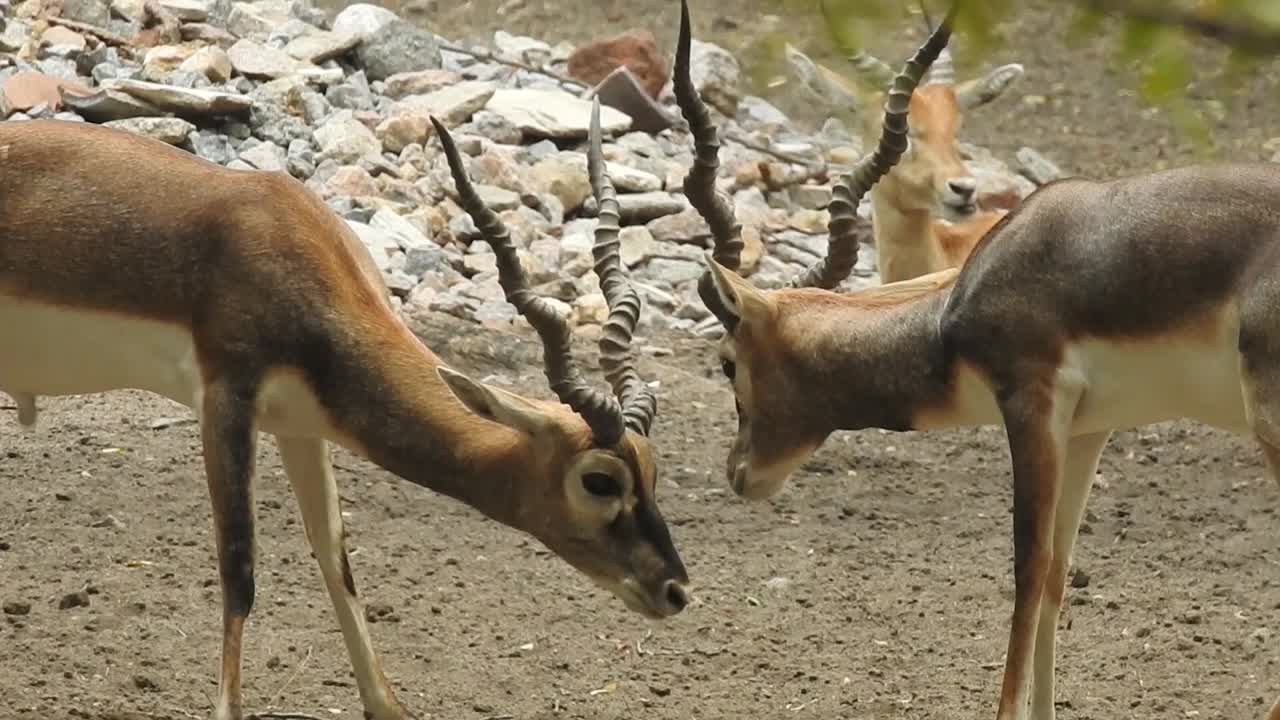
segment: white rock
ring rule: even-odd
[[[236,71],[247,77],[260,78],[279,78],[300,72],[309,65],[294,58],[284,51],[267,46],[250,39],[241,39],[227,50],[227,55]]]
[[[211,3],[201,0],[159,0],[159,5],[173,14],[179,20],[185,22],[204,22],[209,18]]]
[[[396,212],[386,208],[381,208],[370,219],[369,223],[370,227],[380,230],[395,240],[399,249],[407,251],[413,248],[419,248],[435,245],[429,239],[410,222]]]
[[[170,72],[180,67],[195,51],[195,47],[184,45],[163,45],[149,48],[143,58],[143,69],[149,76],[154,77]]]
[[[463,81],[431,93],[404,97],[393,106],[392,114],[410,113],[436,117],[448,127],[453,127],[465,122],[475,113],[486,106],[496,91],[495,83],[480,81]]]
[[[606,161],[605,167],[617,191],[635,193],[656,191],[661,189],[663,185],[663,180],[651,173],[636,169],[614,162]]]
[[[708,103],[714,106],[726,115],[734,116],[737,109],[741,71],[739,63],[731,53],[718,45],[694,39],[691,46],[690,74],[695,87]]]
[[[223,83],[230,79],[233,70],[233,66],[230,59],[224,50],[216,46],[208,46],[197,51],[181,63],[179,69],[186,72],[190,72],[205,76],[211,81],[217,83]]]
[[[603,324],[607,318],[609,310],[603,294],[597,292],[579,296],[573,299],[572,303],[573,313],[574,324]]]
[[[184,88],[149,82],[127,79],[109,79],[101,82],[102,87],[121,91],[152,104],[164,110],[177,113],[188,113],[206,115],[236,115],[246,113],[253,107],[253,100],[247,96],[236,93],[203,89]]]
[[[434,131],[426,116],[414,113],[407,113],[392,116],[382,121],[375,130],[375,134],[382,143],[385,151],[398,154],[411,145],[425,143]]]
[[[484,108],[504,117],[527,135],[568,139],[586,138],[591,114],[591,103],[564,91],[543,89],[507,89],[503,88],[494,92]],[[601,106],[601,125],[603,133],[612,134],[626,131],[631,125],[631,118],[623,113],[610,107]]]
[[[284,172],[286,168],[287,157],[284,149],[272,142],[262,142],[239,154],[239,159],[259,170],[275,172]]]
[[[391,271],[391,257],[400,250],[395,240],[389,233],[364,223],[347,220],[348,225],[354,230],[361,241],[369,250],[378,268],[385,273]]]
[[[518,193],[497,186],[485,184],[475,184],[475,190],[485,204],[487,206],[496,212],[502,212],[515,209],[520,206],[520,197]]]
[[[346,6],[334,19],[331,30],[336,33],[362,35],[372,34],[386,25],[398,19],[396,13],[384,7],[366,3],[358,3]]]
[[[525,36],[514,35],[502,30],[497,30],[494,34],[494,44],[503,55],[508,56],[534,66],[541,66],[549,63],[552,56],[552,48],[546,42]]]
[[[84,118],[97,123],[143,116],[160,116],[165,113],[153,105],[118,90],[104,89],[88,96],[65,95],[63,99],[66,106]]]
[[[750,132],[761,132],[773,135],[778,135],[788,130],[791,125],[790,119],[780,110],[764,99],[756,96],[745,96],[738,102],[736,120],[745,129]]]
[[[238,37],[265,37],[275,28],[286,23],[289,19],[287,4],[263,2],[235,2],[232,6],[227,22],[226,30]]]
[[[339,33],[327,32],[310,28],[307,32],[293,39],[284,47],[284,51],[293,58],[310,63],[321,63],[340,56],[355,48],[360,43],[360,36],[352,33]]]
[[[585,172],[585,157],[578,153],[565,152],[554,155],[536,163],[525,172],[529,187],[536,193],[552,195],[558,199],[566,212],[576,211],[591,194],[589,179]]]
[[[314,137],[322,153],[340,163],[352,163],[367,157],[380,158],[383,146],[372,130],[356,119],[351,111],[344,110],[335,113],[322,125],[314,131]]]
[[[622,228],[619,237],[621,262],[628,267],[632,267],[656,255],[660,251],[660,246],[647,228],[640,226],[629,226]]]
[[[178,145],[185,141],[190,133],[196,130],[194,125],[180,118],[158,117],[137,117],[107,122],[104,126],[127,131],[145,136],[173,145]]]

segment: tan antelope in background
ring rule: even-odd
[[[716,190],[717,132],[689,77],[690,28],[685,7],[674,71],[675,96],[696,140],[695,163],[686,179],[686,193],[710,227],[716,249],[700,287],[702,298],[727,331],[720,348],[722,367],[734,391],[739,429],[726,463],[727,480],[739,495],[758,500],[779,493],[788,478],[834,431],[876,428],[901,431],[1003,424],[1012,460],[1015,599],[997,714],[998,720],[1053,720],[1056,627],[1075,538],[1102,449],[1114,430],[1186,417],[1258,439],[1273,476],[1280,476],[1280,165],[1244,164],[1191,167],[1104,182],[1061,180],[1042,187],[1013,210],[981,241],[963,267],[847,294],[830,292],[852,269],[858,249],[853,227],[857,202],[904,151],[910,91],[947,35],[948,18],[893,81],[878,147],[835,187],[827,257],[784,289],[764,292],[736,273],[742,246],[730,199]],[[1280,701],[1267,717],[1280,720]]]
[[[967,111],[986,105],[1002,95],[1024,73],[1021,64],[1006,64],[984,75],[957,84],[950,49],[946,47],[909,99],[907,120],[908,130],[907,147],[899,161],[869,191],[879,276],[883,283],[905,280],[963,264],[977,242],[1006,213],[1006,208],[980,208],[978,182],[962,160],[957,137]],[[784,50],[785,58],[803,88],[834,111],[855,110],[865,138],[881,136],[881,115],[870,110],[881,105],[895,74],[887,63],[862,50],[847,58],[856,80],[851,80],[813,60],[789,43]]]
[[[670,617],[686,606],[686,574],[655,501],[655,457],[646,438],[657,404],[636,374],[629,348],[639,304],[617,261],[616,231],[604,222],[597,236],[597,270],[611,310],[600,355],[616,397],[588,386],[570,354],[570,327],[550,304],[532,294],[511,245],[490,233],[505,294],[542,337],[548,379],[560,402],[527,399],[480,383],[444,366],[395,314],[373,259],[346,223],[303,185],[286,174],[226,169],[160,142],[94,125],[58,121],[0,122],[0,389],[17,399],[23,424],[34,424],[36,396],[93,393],[122,388],[151,390],[197,411],[215,528],[223,601],[223,642],[215,720],[242,720],[241,643],[254,598],[255,531],[252,487],[258,430],[273,434],[342,631],[367,719],[398,720],[409,718],[381,671],[352,578],[328,442],[338,443],[406,480],[462,501],[500,523],[528,533],[634,610],[650,618]],[[477,197],[462,183],[462,202],[475,214]]]

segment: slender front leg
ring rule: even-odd
[[[340,625],[355,675],[366,717],[375,720],[403,720],[410,716],[399,703],[384,675],[369,635],[361,602],[358,597],[349,564],[339,497],[326,443],[322,439],[278,437],[277,441],[283,463],[301,511],[309,542],[317,560]]]
[[[38,413],[35,394],[27,393],[15,393],[12,396],[18,409],[18,422],[23,426],[29,428],[34,427],[37,421]]]
[[[1053,536],[1070,423],[1079,395],[1079,390],[1067,387],[1063,383],[1032,379],[1019,384],[1018,388],[1000,401],[1009,442],[1013,474],[1013,524],[1015,597],[997,720],[1026,720],[1033,661],[1041,604],[1053,557]]]
[[[200,417],[204,460],[213,511],[223,603],[223,644],[218,697],[213,720],[242,720],[241,651],[244,626],[254,603],[255,532],[252,484],[256,451],[256,435],[253,423],[253,389],[218,382],[205,388]]]
[[[1035,644],[1031,707],[1031,720],[1055,720],[1055,653],[1057,624],[1065,591],[1066,577],[1079,527],[1096,472],[1100,455],[1112,432],[1107,432],[1075,437],[1068,440],[1053,533],[1052,555],[1046,580]]]

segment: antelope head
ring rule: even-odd
[[[739,428],[726,465],[729,482],[738,494],[755,499],[774,495],[794,471],[837,429],[831,389],[852,382],[833,373],[821,360],[850,349],[823,345],[848,336],[828,332],[833,324],[851,322],[848,313],[820,311],[850,306],[851,300],[832,292],[850,273],[857,260],[856,208],[862,196],[888,173],[909,146],[908,116],[913,90],[949,41],[954,8],[892,81],[887,97],[879,145],[835,185],[830,206],[828,255],[793,280],[789,288],[764,292],[738,274],[742,246],[731,200],[716,189],[714,182],[718,167],[718,137],[705,105],[691,82],[689,64],[691,36],[687,2],[683,2],[673,81],[677,102],[695,140],[694,162],[683,184],[689,201],[707,222],[715,245],[698,288],[702,301],[720,321],[726,331],[720,345],[720,362],[735,395]]]
[[[469,179],[461,154],[445,126],[432,117],[462,204],[496,254],[500,284],[507,298],[542,338],[547,379],[560,402],[534,401],[473,381],[453,371],[441,370],[442,377],[462,403],[473,412],[530,437],[538,467],[511,468],[528,479],[518,489],[527,499],[510,505],[529,509],[516,522],[559,556],[636,611],[656,619],[675,614],[687,605],[687,575],[656,503],[657,466],[647,437],[657,410],[656,398],[637,373],[630,346],[641,305],[638,294],[623,274],[619,254],[619,205],[603,163],[598,100],[592,110],[588,164],[591,183],[600,211],[593,250],[595,268],[610,311],[600,341],[600,364],[613,394],[602,392],[587,384],[571,355],[571,331],[567,319],[545,298],[535,295],[502,219],[483,202]]]
[[[999,97],[1024,73],[1021,64],[1008,64],[993,69],[984,76],[957,83],[950,51],[944,48],[921,84],[910,97],[907,108],[907,147],[897,165],[876,185],[875,192],[901,213],[928,213],[952,222],[964,221],[976,212],[978,184],[961,157],[957,139],[966,111],[985,105]],[[784,56],[804,87],[827,103],[854,101],[861,109],[881,106],[895,75],[891,67],[884,61],[861,50],[848,57],[854,80],[850,80],[811,60],[793,46],[787,45]],[[876,113],[858,113],[865,137],[879,137],[882,118]]]

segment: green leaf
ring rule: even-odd
[[[835,45],[846,55],[865,47],[867,34],[883,28],[889,24],[886,8],[879,2],[865,2],[857,0],[818,0],[824,19],[826,27]]]
[[[1065,39],[1069,47],[1078,47],[1100,35],[1104,26],[1103,19],[1105,15],[1101,12],[1085,6],[1077,6],[1074,10],[1073,16],[1065,34]]]

